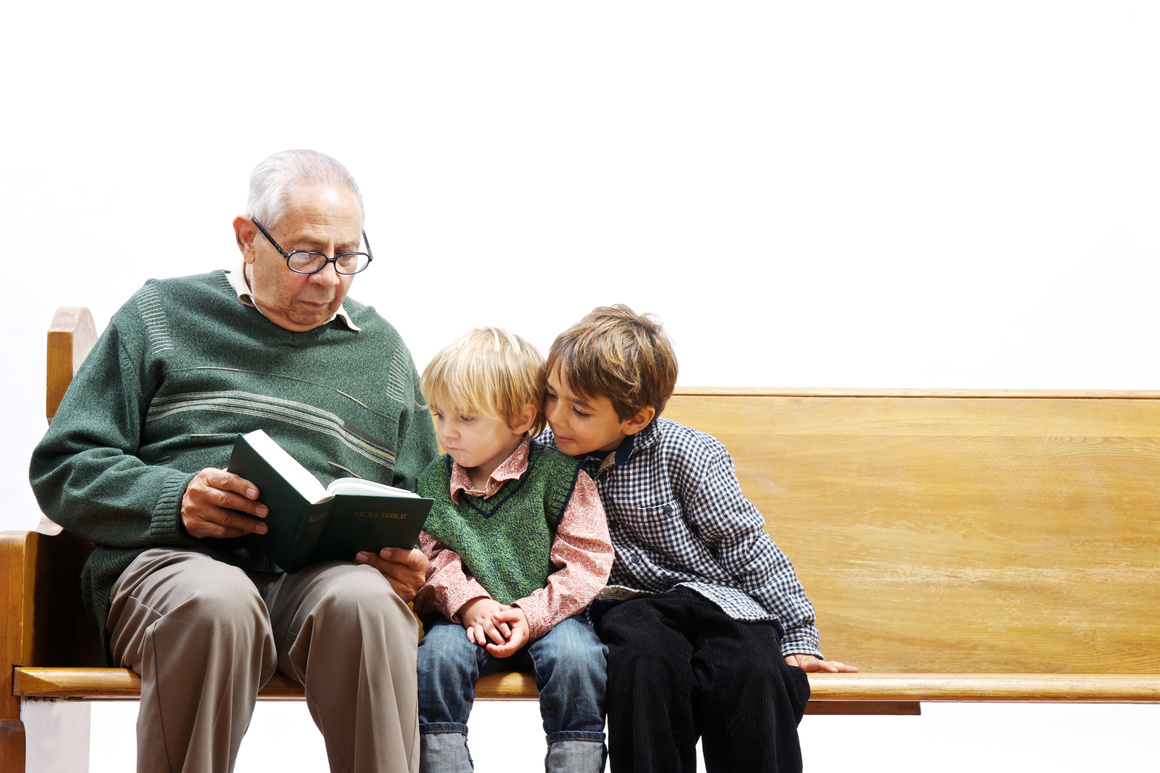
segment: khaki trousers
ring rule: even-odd
[[[372,771],[418,771],[419,750],[416,691],[417,624],[409,609],[375,569],[350,563],[325,562],[291,574],[249,573],[216,559],[210,551],[151,549],[137,558],[114,584],[107,627],[115,659],[143,678],[137,728],[139,773],[166,771],[189,773],[231,772],[260,688],[277,669],[304,685],[307,707],[323,735],[332,773],[368,773]]]

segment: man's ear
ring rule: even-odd
[[[257,230],[250,218],[238,215],[233,222],[233,226],[237,243],[246,263],[251,265],[256,257],[254,245],[254,240],[257,235]]]
[[[525,406],[519,417],[518,423],[511,427],[513,433],[522,435],[527,433],[533,426],[537,417],[538,412],[535,406],[530,404]]]
[[[632,435],[636,434],[648,426],[657,413],[653,406],[647,406],[629,419],[622,423],[622,429],[625,435]]]

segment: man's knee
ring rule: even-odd
[[[204,626],[212,634],[224,636],[250,637],[270,634],[270,624],[266,608],[256,588],[249,581],[233,584],[220,584],[209,587],[200,587],[189,590],[185,601],[170,614],[171,619],[180,621],[183,626],[198,627]]]
[[[272,635],[269,616],[258,589],[246,574],[237,568],[200,555],[166,551],[151,551],[133,564],[119,582],[125,583],[114,596],[110,618],[110,631],[114,636],[114,647],[120,637],[126,646],[146,631],[173,644],[195,647],[211,642],[224,647],[270,639]]]
[[[311,617],[315,619],[315,634],[324,633],[326,625],[344,631],[358,630],[363,637],[384,641],[404,638],[414,643],[418,638],[417,622],[411,610],[393,590],[382,575],[369,566],[344,566],[342,571],[332,572],[322,590],[312,601]]]
[[[227,571],[214,573],[211,580],[202,575],[186,577],[174,572],[169,579],[159,577],[146,595],[122,597],[117,622],[110,630],[112,649],[119,662],[143,674],[148,671],[166,675],[174,667],[205,673],[253,670],[256,679],[268,678],[275,668],[276,660],[271,622],[258,590],[243,572],[226,567]]]

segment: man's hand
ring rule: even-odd
[[[833,673],[840,672],[853,673],[859,670],[855,667],[835,661],[828,661],[820,659],[812,655],[802,654],[794,654],[785,657],[785,661],[790,665],[798,667],[807,672],[829,672]]]
[[[268,526],[260,520],[268,514],[267,508],[258,501],[259,490],[250,482],[234,474],[221,469],[207,468],[199,472],[189,483],[181,503],[181,517],[184,528],[192,537],[235,538],[250,533],[265,534]]]
[[[425,581],[429,563],[425,555],[419,550],[399,548],[383,548],[377,555],[369,552],[359,552],[356,557],[356,562],[372,566],[382,573],[396,593],[406,602],[412,601]]]

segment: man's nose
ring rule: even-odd
[[[338,274],[335,261],[331,261],[320,270],[310,275],[312,280],[318,283],[333,286],[341,283],[342,277]]]

